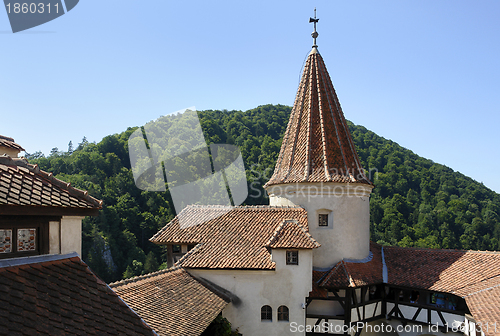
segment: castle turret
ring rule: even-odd
[[[359,159],[338,99],[325,65],[316,45],[317,29],[313,32],[314,43],[313,48],[307,59],[273,175],[265,187],[270,197],[270,205],[300,205],[307,209],[310,232],[322,246],[314,251],[314,266],[322,268],[331,266],[343,259],[363,259],[369,256],[369,198],[373,185],[366,176]],[[317,19],[311,19],[316,25]]]

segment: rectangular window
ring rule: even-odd
[[[36,244],[36,228],[25,228],[21,229],[18,229],[17,232],[18,232],[17,237],[17,250],[18,252],[25,251],[35,251],[37,247]]]
[[[0,253],[11,253],[12,251],[12,230],[8,229],[1,229],[0,232]]]
[[[286,251],[286,264],[289,265],[298,265],[298,251]]]
[[[319,226],[328,226],[328,214],[319,214]]]
[[[23,257],[49,253],[49,221],[59,221],[61,217],[49,216],[34,217],[32,216],[3,216],[0,220],[0,259]]]
[[[181,245],[173,245],[172,248],[172,252],[175,253],[181,253]]]

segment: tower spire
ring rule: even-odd
[[[322,57],[317,51],[316,40],[317,34],[316,29],[313,33],[314,43],[313,48],[307,59],[287,128],[285,132],[280,153],[275,168],[273,175],[266,185],[308,182],[309,183],[324,182],[372,184],[366,176],[362,167],[339,101]],[[318,18],[309,18],[316,25]]]
[[[316,25],[319,20],[320,19],[316,18],[316,7],[314,10],[314,18],[311,17],[309,21],[309,23],[314,23],[314,30],[312,34],[311,35],[313,38],[313,48],[317,48],[316,38],[317,38],[319,34],[318,33],[316,29]]]

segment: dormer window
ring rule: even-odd
[[[327,227],[328,225],[328,214],[319,214],[318,223],[319,226],[323,227]]]
[[[5,220],[0,223],[0,259],[30,256],[32,255],[47,254],[48,252],[48,223],[42,222],[35,220],[31,221],[18,219],[19,220]]]
[[[294,250],[290,251],[286,251],[286,264],[289,265],[298,265],[298,260],[299,262],[298,256],[298,252],[297,250]]]

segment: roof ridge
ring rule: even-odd
[[[202,243],[198,243],[198,244],[182,256],[174,265],[175,266],[180,266],[184,260],[185,260],[196,251],[200,249],[203,244]]]
[[[37,175],[58,187],[66,191],[73,196],[82,198],[92,204],[99,207],[97,208],[102,208],[103,201],[95,198],[89,195],[88,191],[81,190],[72,186],[71,187],[71,183],[63,181],[53,176],[53,173],[49,173],[44,171],[39,168],[38,164],[30,164],[25,157],[17,158],[13,158],[6,154],[2,154],[4,155],[0,155],[0,164],[9,166],[22,167],[28,170],[31,174]]]
[[[0,134],[0,139],[12,142],[15,142],[13,138],[1,135]]]
[[[269,246],[273,243],[275,242],[279,233],[283,228],[288,221],[288,220],[285,219],[279,224],[278,225],[267,242],[263,245],[265,246]],[[292,222],[293,222],[293,220],[289,220]]]
[[[500,251],[493,251],[483,250],[485,251],[479,250],[472,250],[452,249],[438,249],[419,247],[410,247],[390,246],[384,246],[384,248],[404,249],[408,250],[409,249],[416,251],[432,251],[453,252],[471,253],[484,254],[491,254],[493,255],[500,254]]]
[[[25,150],[21,145],[17,144],[13,138],[1,135],[0,136],[0,146],[18,150],[21,151],[25,151]]]
[[[56,254],[42,255],[30,256],[26,257],[12,258],[0,260],[0,268],[4,268],[9,267],[27,265],[37,263],[41,263],[60,260],[69,259],[76,257],[81,259],[77,252],[73,252],[66,254]]]
[[[305,229],[300,223],[298,220],[292,219],[284,219],[277,227],[269,239],[264,245],[264,247],[268,247],[273,248],[272,246],[276,243],[280,233],[284,230],[285,230],[287,225],[290,224],[295,226],[299,228],[304,235],[308,238],[313,245],[317,248],[321,246]]]
[[[462,297],[464,298],[477,294],[481,292],[495,288],[500,286],[500,282],[499,284],[486,288],[479,290],[475,292],[470,293]],[[474,284],[466,286],[459,288],[457,289],[463,289],[480,283],[483,282],[496,278],[500,277],[500,275],[497,275],[486,279],[484,279]],[[454,290],[455,292],[457,291],[455,290]]]
[[[308,232],[310,231],[306,231],[304,227],[299,223],[297,223],[298,226],[303,232],[317,247],[321,247],[321,244],[317,242],[313,236]]]
[[[228,303],[238,304],[242,301],[236,295],[220,286],[209,280],[200,276],[201,277],[196,277],[192,275],[188,272],[185,272],[190,276],[200,283],[203,286],[215,294]]]
[[[341,260],[329,270],[323,278],[319,280],[318,284],[321,288],[325,283],[327,283],[333,274],[335,272],[336,272],[339,267],[343,265],[343,261]],[[345,272],[345,268],[344,266],[344,270]]]
[[[131,283],[136,282],[150,278],[157,275],[164,274],[179,270],[180,269],[185,270],[181,267],[177,266],[174,266],[169,268],[149,273],[143,275],[135,276],[130,278],[124,279],[114,282],[107,284],[110,288],[122,286]]]

